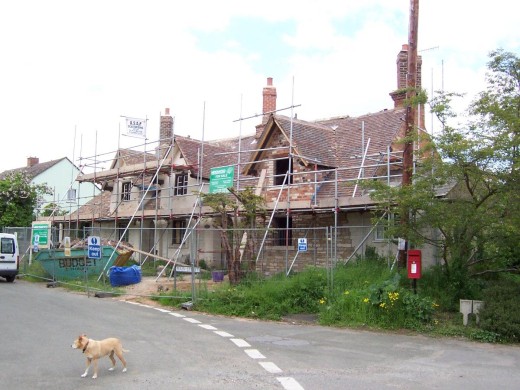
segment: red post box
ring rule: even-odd
[[[421,278],[421,250],[408,250],[407,268],[408,274],[408,278],[411,279],[417,279]]]

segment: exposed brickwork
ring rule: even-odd
[[[273,85],[273,80],[270,76],[267,80],[267,85],[263,89],[263,114],[272,112],[276,110],[276,103],[277,93],[276,89]],[[263,123],[266,123],[268,119],[268,115],[263,115]]]
[[[292,272],[299,272],[310,266],[326,267],[333,255],[328,246],[329,241],[327,234],[331,234],[326,227],[334,225],[334,214],[312,214],[292,213],[293,225],[293,245],[288,248],[288,257],[286,257],[286,247],[275,247],[268,245],[264,246],[263,255],[259,260],[257,264],[257,271],[265,275],[273,275],[282,272],[290,267]],[[345,260],[352,254],[354,248],[350,234],[350,229],[343,229],[338,235],[337,258]],[[298,238],[306,238],[308,246],[306,252],[301,252],[296,256]],[[346,213],[338,213],[339,224],[344,225],[348,222]],[[300,230],[297,227],[305,227]],[[294,264],[291,266],[294,259]]]
[[[27,160],[27,167],[32,167],[38,164],[39,164],[39,158],[37,157],[28,157]]]
[[[159,154],[161,157],[166,152],[168,147],[172,144],[173,140],[173,124],[174,122],[170,112],[169,108],[165,108],[165,115],[160,117],[160,148],[161,150]]]
[[[396,62],[397,66],[397,90],[390,93],[391,96],[394,101],[394,107],[397,108],[403,107],[405,98],[405,93],[399,91],[407,88],[408,60],[408,45],[404,44],[401,51],[398,54]],[[417,60],[417,64],[416,85],[421,88],[422,84],[422,57],[418,56]]]

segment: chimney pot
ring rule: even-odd
[[[170,108],[165,108],[165,115],[170,115]]]
[[[273,79],[272,77],[268,77],[267,80],[267,84],[268,86],[272,86]]]

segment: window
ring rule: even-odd
[[[125,182],[122,185],[121,201],[129,201],[130,199],[130,195],[132,186],[131,182]]]
[[[128,242],[128,231],[127,226],[126,224],[122,224],[118,226],[118,235],[120,240]]]
[[[381,221],[376,227],[374,231],[374,239],[377,241],[381,241],[385,240],[385,234],[387,230],[387,227],[385,221]]]
[[[186,229],[186,221],[184,220],[175,220],[173,221],[172,240],[172,244],[173,244],[177,245],[181,243],[185,233]]]
[[[289,171],[289,175],[286,184],[292,184],[292,177],[293,169],[292,164],[289,164],[290,161],[289,158],[284,159],[275,160],[274,176],[275,174],[274,181],[274,185],[283,185],[285,178],[287,172]]]
[[[0,246],[1,244],[0,252],[4,254],[14,254],[15,252],[15,244],[13,239],[5,237],[6,238],[2,237]]]
[[[292,246],[292,220],[291,216],[287,221],[287,217],[275,217],[273,220],[273,246]]]
[[[183,173],[181,174],[177,174],[175,179],[175,183],[174,194],[176,196],[182,195],[186,195],[187,193],[188,179],[188,175],[187,173]]]
[[[394,238],[393,236],[389,236],[389,229],[399,223],[399,218],[397,214],[391,214],[390,216],[386,215],[384,218],[380,219],[374,231],[374,239],[377,241],[382,241]]]
[[[72,189],[72,188],[67,191],[67,200],[72,202],[76,200],[76,189]]]

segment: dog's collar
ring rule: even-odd
[[[84,354],[88,346],[90,340],[88,341],[87,342],[85,346],[82,351],[83,351]]]

